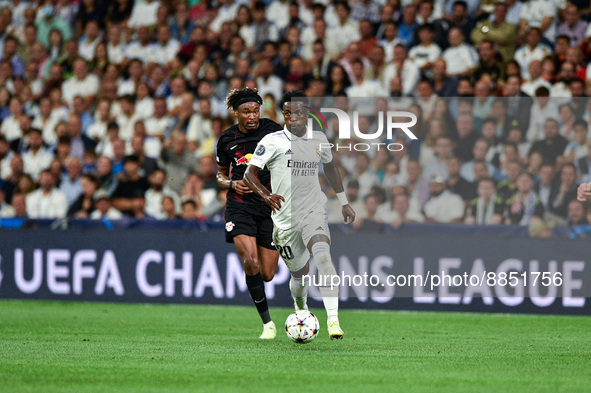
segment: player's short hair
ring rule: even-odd
[[[283,106],[287,103],[294,101],[296,101],[301,102],[308,106],[308,99],[306,94],[301,90],[293,90],[286,92],[283,96]]]
[[[263,100],[256,89],[246,88],[241,89],[235,89],[230,92],[226,99],[225,104],[226,109],[233,110],[237,110],[239,106],[245,103],[250,102],[255,102],[261,105]]]

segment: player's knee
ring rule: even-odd
[[[275,272],[276,271],[265,271],[261,270],[261,275],[263,279],[263,281],[268,282],[269,282],[274,278]]]
[[[243,257],[243,262],[244,268],[247,274],[251,274],[251,275],[255,274],[259,272],[260,268],[258,260],[254,256],[248,255]]]

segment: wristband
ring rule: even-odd
[[[341,192],[336,194],[337,197],[341,203],[342,206],[349,204],[348,199],[347,201],[347,197],[345,193],[346,192]]]
[[[230,180],[229,187],[231,190],[233,189],[232,184],[233,184],[233,180]]]

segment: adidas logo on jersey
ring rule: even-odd
[[[320,225],[317,229],[316,227],[316,231],[323,231],[323,229]]]
[[[293,154],[292,150],[290,149],[288,149],[285,154],[288,155],[289,154]]]

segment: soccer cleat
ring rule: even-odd
[[[308,307],[306,303],[306,298],[304,297],[300,298],[295,298],[294,305],[295,311],[308,310]]]
[[[260,339],[274,339],[276,335],[277,331],[274,323],[272,321],[264,325],[264,329],[260,337]]]
[[[329,336],[331,340],[336,339],[343,339],[344,335],[344,333],[340,327],[339,321],[338,320],[336,321],[332,321],[327,323],[327,328]]]

